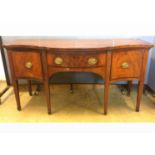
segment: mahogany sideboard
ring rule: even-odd
[[[4,45],[4,48],[6,48],[9,60],[10,67],[15,95],[17,104],[17,109],[21,110],[20,98],[19,94],[18,81],[20,79],[25,79],[29,80],[33,79],[42,81],[44,85],[45,92],[47,103],[48,114],[51,114],[52,110],[51,108],[50,95],[49,80],[55,73],[60,72],[92,72],[98,75],[103,78],[105,82],[104,93],[103,95],[104,99],[103,108],[104,106],[104,114],[107,114],[108,107],[109,91],[110,84],[115,81],[127,81],[138,80],[138,89],[137,96],[136,111],[139,111],[140,107],[140,103],[143,91],[145,75],[146,71],[149,49],[153,47],[153,45],[147,42],[141,40],[133,39],[126,39],[86,40],[79,39],[73,40],[68,39],[64,40],[64,39],[32,40],[17,40],[13,42],[9,42]]]

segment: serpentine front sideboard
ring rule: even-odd
[[[17,40],[13,42],[6,43],[3,48],[6,48],[9,60],[10,67],[12,78],[15,95],[17,104],[17,109],[21,110],[20,98],[19,94],[18,81],[20,79],[25,79],[29,80],[33,79],[42,81],[44,85],[47,103],[48,113],[50,115],[52,111],[51,108],[50,95],[49,80],[55,73],[60,72],[92,72],[98,75],[104,79],[105,83],[104,92],[103,97],[104,95],[104,114],[107,114],[109,94],[109,88],[111,83],[115,81],[127,81],[138,80],[138,90],[136,107],[136,111],[139,111],[140,107],[140,101],[142,96],[148,56],[149,50],[153,45],[144,41],[135,39],[118,39],[96,40],[83,40],[79,39],[75,40],[64,39],[40,40],[30,40]]]

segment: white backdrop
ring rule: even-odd
[[[0,36],[13,35],[26,36],[30,35],[39,36],[37,35],[58,36],[77,36],[98,37],[117,36],[155,36],[155,0],[37,0],[1,0],[0,3],[1,6],[0,11]],[[0,133],[1,141],[0,139],[1,153],[4,154],[21,154],[25,155],[30,154],[49,154],[50,152],[56,155],[59,154],[77,155],[82,154],[87,154],[91,155],[96,154],[107,154],[105,155],[114,154],[118,155],[145,154],[154,155],[155,153],[154,145],[155,133],[155,124],[133,123],[135,124],[127,123],[117,123],[111,124],[101,123],[103,124],[95,123],[90,124],[88,123],[75,123],[69,124],[65,123],[58,124],[60,123],[26,124],[14,124],[0,123]],[[155,37],[144,37],[144,39],[150,40],[152,43]],[[0,71],[0,77],[3,78],[2,69]],[[2,104],[0,108],[4,108]],[[7,117],[5,113],[3,117]],[[17,143],[18,145],[18,152],[17,149]],[[1,61],[0,63],[0,67],[1,69]],[[103,119],[107,119],[104,116]]]

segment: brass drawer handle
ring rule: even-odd
[[[121,65],[121,68],[124,69],[128,69],[129,68],[129,64],[127,62],[123,62]]]
[[[63,59],[60,57],[56,57],[54,61],[55,64],[60,65],[63,63]]]
[[[31,62],[26,62],[25,65],[26,68],[31,69],[33,65],[32,64]]]
[[[97,59],[93,57],[88,59],[88,63],[89,65],[93,65],[97,64]]]

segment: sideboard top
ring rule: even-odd
[[[34,39],[28,40],[30,39],[20,39],[22,40],[11,41],[4,44],[4,47],[7,49],[20,48],[33,48],[37,49],[39,48],[56,49],[90,49],[94,48],[98,49],[112,49],[129,48],[149,48],[153,47],[153,45],[145,41],[137,39],[98,39],[94,40],[90,39],[52,39]]]

